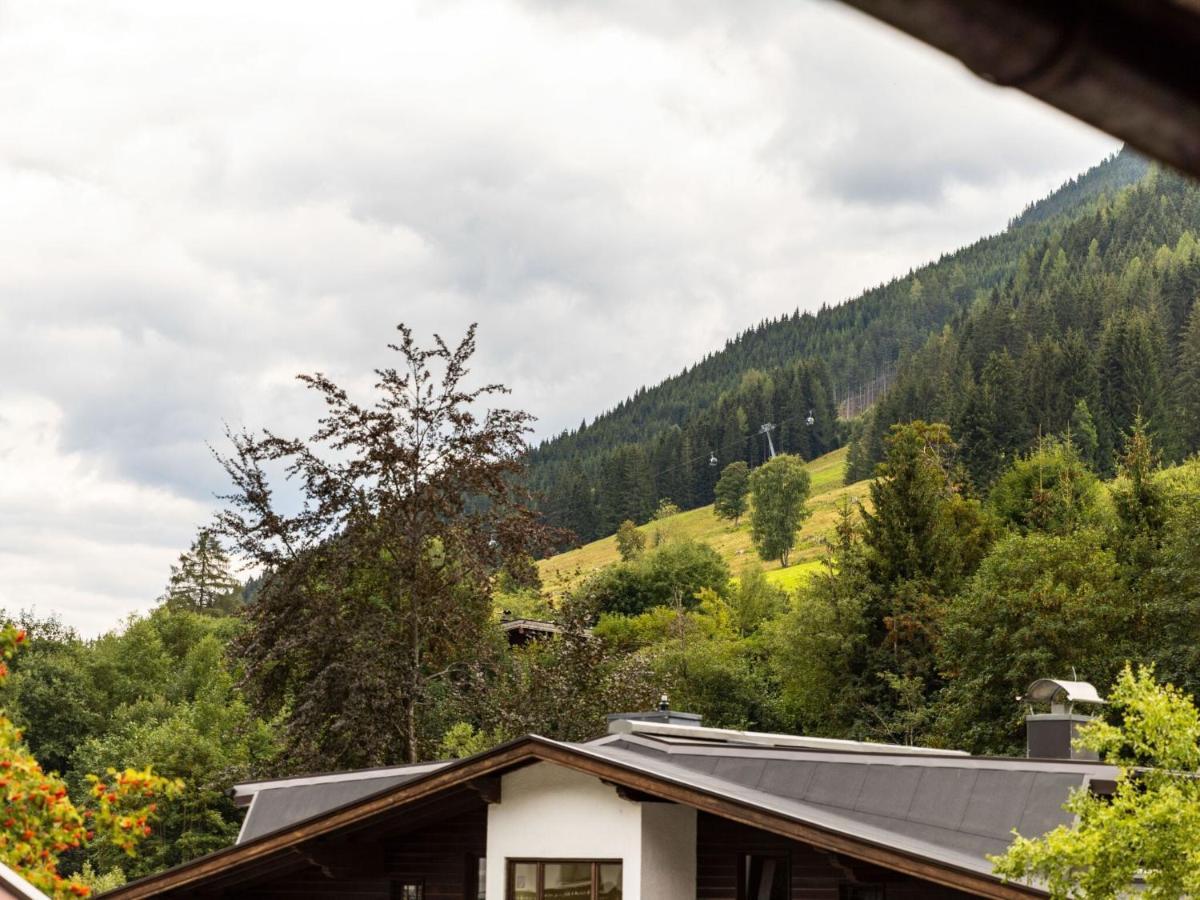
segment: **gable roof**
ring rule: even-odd
[[[531,735],[467,759],[402,772],[348,773],[340,780],[299,779],[262,783],[252,803],[265,795],[274,812],[236,845],[118,889],[105,896],[126,900],[191,892],[211,879],[228,880],[261,871],[347,829],[364,827],[406,814],[408,810],[495,785],[497,777],[533,762],[548,762],[595,776],[625,791],[671,801],[900,872],[983,896],[1008,898],[1044,895],[1036,888],[999,882],[983,854],[1003,851],[1012,827],[1032,835],[1067,820],[1060,807],[1069,789],[1116,776],[1110,766],[1061,760],[998,759],[892,751],[871,753],[770,747],[649,735],[612,735],[584,744],[566,744]]]
[[[235,786],[233,793],[235,805],[248,807],[237,840],[239,844],[279,830],[412,780],[446,766],[445,762],[381,768],[245,783]]]

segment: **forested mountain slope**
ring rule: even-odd
[[[836,399],[890,369],[972,305],[1012,279],[1020,264],[1067,222],[1090,213],[1097,203],[1146,175],[1148,163],[1124,150],[1025,210],[1006,229],[840,305],[765,322],[729,341],[725,348],[657,386],[643,390],[588,424],[543,443],[529,454],[530,483],[544,496],[543,507],[550,522],[572,529],[583,541],[610,533],[626,518],[644,522],[660,499],[670,499],[685,509],[709,503],[720,467],[738,458],[756,465],[767,452],[765,439],[755,434],[764,421],[779,425],[773,436],[777,450],[814,458],[842,444],[844,437],[837,423]]]
[[[959,443],[975,487],[983,491],[1014,456],[1030,448],[1040,436],[1070,433],[1088,462],[1104,474],[1114,471],[1114,453],[1140,413],[1168,459],[1181,459],[1200,447],[1200,185],[1157,168],[1081,217],[1056,223],[1045,239],[1023,250],[1014,274],[904,361],[892,389],[859,427],[847,476],[850,481],[867,476],[882,452],[882,438],[892,424],[917,419],[947,421]]]

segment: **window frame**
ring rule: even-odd
[[[787,895],[790,899],[792,892],[791,869],[792,861],[790,853],[759,852],[745,850],[738,853],[737,881],[736,896],[738,900],[757,900],[748,896],[748,889],[746,883],[748,875],[749,862],[752,858],[775,860],[782,865],[784,884]]]
[[[418,900],[424,900],[425,896],[425,883],[423,879],[411,879],[405,878],[393,880],[391,884],[390,897],[394,900],[407,900],[405,893],[408,888],[417,888]]]
[[[621,867],[623,893],[624,860],[620,858],[588,858],[574,857],[570,858],[548,857],[506,857],[505,900],[515,900],[514,893],[515,866],[522,864],[535,865],[537,874],[534,895],[536,900],[544,900],[544,873],[546,864],[588,864],[591,868],[591,883],[590,900],[598,900],[599,890],[599,874],[601,865],[617,865]]]

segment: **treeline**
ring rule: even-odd
[[[773,403],[786,410],[823,402],[820,397],[787,397],[791,370],[799,364],[819,372],[820,392],[833,404],[887,372],[950,322],[1012,278],[1033,248],[1040,247],[1068,220],[1088,214],[1101,199],[1140,179],[1147,170],[1146,160],[1124,150],[1027,209],[1000,234],[985,238],[845,303],[812,313],[797,312],[764,322],[729,341],[725,348],[653,388],[644,388],[612,410],[542,443],[529,454],[530,484],[543,495],[541,505],[551,521],[575,530],[583,540],[609,533],[623,518],[645,519],[638,514],[667,498],[685,508],[711,502],[712,482],[698,473],[675,475],[706,451],[727,449],[733,459],[749,456],[717,442],[746,434],[737,420],[737,403],[727,400],[754,371],[773,381]],[[756,432],[761,422],[747,409],[747,429]],[[725,400],[721,421],[715,422],[713,410]],[[788,446],[789,452],[806,452],[799,446]]]
[[[597,673],[620,673],[635,696],[669,690],[674,707],[703,714],[708,725],[955,747],[981,753],[1022,755],[1024,708],[1015,699],[1037,677],[1084,678],[1106,691],[1127,661],[1156,666],[1157,675],[1190,693],[1199,694],[1200,557],[1194,550],[1200,522],[1200,461],[1161,470],[1154,440],[1140,420],[1122,438],[1115,479],[1103,483],[1071,442],[1047,437],[1032,452],[1009,461],[986,496],[977,497],[948,426],[917,421],[891,429],[868,503],[844,505],[822,570],[791,597],[766,581],[755,563],[733,574],[709,546],[671,537],[593,575],[560,601],[569,618],[591,622]],[[481,739],[498,740],[508,733],[486,712],[477,721]],[[533,660],[559,655],[562,644],[550,642],[525,652]],[[553,733],[567,739],[585,732],[579,719]]]
[[[808,460],[841,446],[846,438],[838,421],[829,371],[823,363],[806,361],[764,373],[754,369],[743,374],[739,384],[682,426],[671,426],[645,442],[623,444],[602,453],[543,466],[531,472],[535,487],[542,487],[542,511],[549,524],[569,531],[565,541],[589,540],[613,533],[624,520],[647,522],[662,500],[686,509],[711,503],[721,471],[727,464],[741,460],[753,468],[769,458],[770,445],[779,453],[796,454]],[[763,424],[773,424],[769,441],[762,431]]]
[[[1113,474],[1121,438],[1140,414],[1169,460],[1181,459],[1200,447],[1200,245],[1200,186],[1182,177],[1153,169],[1138,183],[1112,197],[1103,197],[1087,215],[1059,225],[1045,239],[1023,251],[1014,274],[904,361],[891,390],[857,427],[846,477],[850,482],[868,476],[883,453],[883,440],[892,424],[922,418],[948,422],[961,443],[963,459],[977,488],[986,488],[1010,460],[1034,445],[1040,436],[1070,434],[1086,461],[1103,474]]]
[[[162,803],[154,828],[133,857],[109,845],[67,851],[62,858],[64,874],[84,873],[86,881],[100,891],[230,845],[236,839],[242,816],[227,792],[234,783],[263,775],[278,764],[278,725],[254,712],[239,686],[241,668],[228,654],[229,645],[246,627],[239,616],[244,590],[230,571],[230,562],[212,534],[203,530],[172,572],[166,591],[151,614],[126,620],[118,630],[87,640],[58,621],[19,614],[14,617],[28,635],[24,649],[11,660],[12,674],[2,696],[5,712],[22,727],[27,745],[46,771],[60,773],[74,798],[90,796],[87,774],[152,766],[157,773],[184,780],[183,795]]]

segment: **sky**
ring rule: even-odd
[[[1118,142],[1025,97],[983,84],[955,62],[838,4],[821,0],[460,0],[317,3],[265,0],[5,0],[0,6],[0,609],[53,614],[92,636],[155,604],[177,556],[211,515],[226,484],[212,453],[228,425],[304,434],[316,410],[293,376],[319,370],[350,386],[367,387],[398,322],[452,339],[478,321],[477,374],[512,386],[511,403],[538,416],[536,437],[551,435],[674,373],[761,319],[835,303],[1001,227],[1027,204],[1118,148]]]

